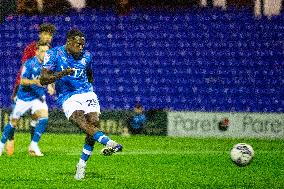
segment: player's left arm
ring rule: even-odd
[[[88,72],[86,72],[87,76],[89,82],[92,83],[94,82],[93,73],[92,69],[90,68],[89,67],[86,71]]]

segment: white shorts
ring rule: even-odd
[[[43,102],[38,99],[37,99],[30,101],[25,101],[18,99],[17,99],[11,115],[10,118],[14,119],[18,119],[29,110],[31,110],[31,114],[33,114],[38,110],[48,110],[48,107],[45,101]]]
[[[66,117],[69,119],[73,112],[77,110],[83,110],[85,114],[92,112],[95,112],[100,113],[100,107],[99,102],[97,96],[94,92],[86,92],[88,93],[77,94],[73,95],[64,102],[62,106]]]

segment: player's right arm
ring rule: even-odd
[[[31,80],[30,79],[22,78],[21,81],[21,83],[19,84],[24,85],[36,85],[41,86],[39,79],[35,79]]]
[[[71,68],[68,68],[63,70],[59,72],[55,72],[56,64],[57,64],[57,60],[56,49],[54,53],[52,50],[49,50],[45,55],[43,64],[43,68],[40,77],[40,84],[43,85],[47,85],[53,83],[57,80],[61,79],[63,77],[71,74],[74,73],[75,70]]]

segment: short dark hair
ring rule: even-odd
[[[51,34],[52,36],[55,32],[56,31],[56,27],[52,24],[48,23],[44,23],[40,25],[39,30],[40,33],[45,32],[47,32]]]
[[[76,28],[74,28],[70,30],[69,31],[67,34],[67,39],[69,39],[73,38],[77,36],[81,37],[85,37],[84,33],[78,29]]]

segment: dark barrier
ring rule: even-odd
[[[167,117],[167,112],[162,110],[150,110],[146,112],[146,116],[148,120],[146,123],[146,129],[145,131],[147,135],[167,135],[167,126],[168,122]]]
[[[102,111],[100,118],[100,126],[103,131],[109,134],[127,134],[127,129],[128,119],[133,115],[133,111],[122,110],[120,111]],[[145,127],[145,134],[150,135],[167,135],[167,112],[160,110],[151,110],[146,112],[147,120]],[[55,109],[49,112],[49,118],[47,132],[52,133],[77,133],[82,132],[77,127],[69,122],[65,117],[64,113],[61,110]],[[20,119],[17,131],[25,132],[29,131],[30,123],[31,119],[29,113]],[[0,123],[1,131],[3,130],[4,126],[8,123],[11,110],[3,109],[1,110]]]

